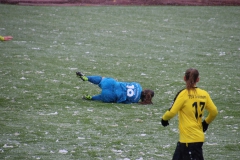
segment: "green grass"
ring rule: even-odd
[[[171,125],[165,128],[160,125],[160,118],[169,107],[176,93],[184,87],[183,76],[185,70],[191,67],[197,68],[200,73],[200,81],[198,87],[208,90],[220,113],[217,118],[210,126],[206,136],[206,142],[203,147],[205,159],[210,160],[236,160],[240,158],[239,152],[240,144],[239,126],[240,120],[240,71],[240,12],[239,7],[217,7],[165,6],[145,7],[141,6],[123,7],[45,7],[23,6],[0,5],[0,35],[11,35],[15,38],[11,42],[0,42],[0,127],[0,159],[105,159],[125,160],[150,159],[158,159],[167,160],[171,159],[178,139],[177,127],[177,117],[170,121]],[[79,81],[75,75],[75,71],[81,71],[87,75],[97,75],[116,77],[120,81],[136,81],[141,83],[144,88],[149,88],[155,90],[154,105],[148,106],[143,106],[136,104],[109,104],[81,100],[82,95],[88,94],[93,95],[101,92],[97,87],[86,82]]]

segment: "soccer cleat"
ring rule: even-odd
[[[92,96],[88,95],[86,95],[82,97],[84,100],[91,100],[92,98]]]
[[[76,72],[76,75],[84,81],[88,81],[88,78],[85,76],[80,72]]]

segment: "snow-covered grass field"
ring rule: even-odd
[[[192,7],[188,6],[124,7],[45,7],[23,6],[0,5],[0,35],[10,35],[15,38],[11,41],[0,43],[0,159],[51,159],[64,160],[69,159],[158,160],[170,160],[178,140],[178,124],[177,117],[170,121],[170,126],[165,128],[160,125],[161,116],[169,107],[176,93],[184,87],[183,76],[185,70],[191,67],[197,68],[200,72],[200,81],[197,86],[208,91],[219,110],[219,114],[215,121],[211,124],[206,134],[206,141],[203,148],[205,160],[240,160],[240,125],[240,7]],[[80,81],[75,75],[75,71],[81,71],[87,75],[97,74],[116,78],[120,81],[136,81],[141,83],[144,88],[149,88],[155,90],[154,105],[146,106],[135,104],[106,104],[99,102],[84,101],[80,98],[86,94],[94,95],[100,92],[99,88],[87,82]]]

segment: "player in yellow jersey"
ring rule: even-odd
[[[0,36],[0,40],[3,41],[7,41],[12,40],[13,37],[11,36]]]
[[[208,129],[208,125],[214,120],[218,113],[217,107],[216,107],[207,91],[201,89],[196,87],[196,83],[199,82],[199,73],[197,69],[189,68],[185,73],[184,80],[186,83],[186,89],[181,90],[176,96],[173,103],[171,107],[162,117],[161,123],[165,127],[169,125],[168,121],[172,118],[178,113],[179,125],[179,130],[180,134],[176,149],[173,156],[173,160],[204,160],[203,156],[202,147],[204,140],[204,132]],[[208,116],[202,121],[204,110],[208,110]]]

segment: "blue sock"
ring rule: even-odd
[[[90,82],[97,85],[101,82],[102,78],[101,76],[87,76],[89,82]]]

